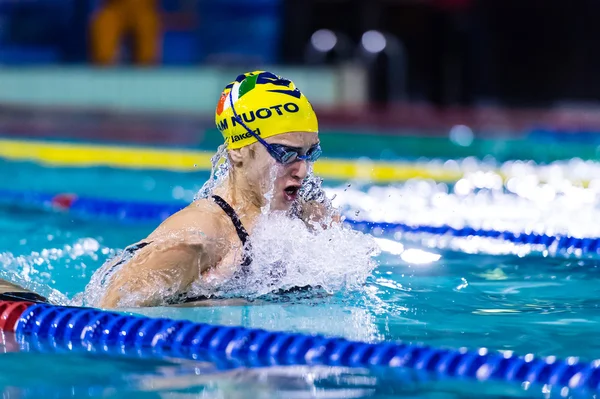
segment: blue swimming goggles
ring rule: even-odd
[[[297,147],[293,147],[281,144],[269,144],[246,125],[238,115],[233,106],[233,101],[231,92],[229,93],[233,114],[237,124],[238,123],[246,129],[249,134],[258,140],[266,149],[271,156],[280,164],[290,164],[300,160],[305,160],[310,162],[314,162],[322,155],[322,150],[319,143],[312,146],[303,154],[301,154],[302,149]]]

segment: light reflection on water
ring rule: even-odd
[[[268,303],[222,307],[130,309],[138,313],[222,324],[330,335],[371,342],[398,340],[444,347],[485,347],[539,355],[580,356],[585,360],[600,358],[600,346],[596,339],[599,320],[598,259],[565,254],[554,257],[538,248],[479,238],[462,239],[403,235],[399,237],[377,237],[383,252],[378,258],[379,264],[362,288],[317,298],[268,298]],[[347,397],[424,397],[483,397],[488,388],[463,382],[441,386],[426,382],[403,382],[399,387],[386,391],[393,381],[404,381],[397,376],[385,378],[371,371],[286,369],[266,370],[267,378],[249,370],[225,371],[208,364],[190,366],[104,359],[97,357],[11,353],[0,356],[0,375],[6,377],[4,397],[74,397],[71,392],[128,397]],[[454,187],[415,180],[402,185],[383,187],[332,187],[328,189],[352,217],[366,219],[503,229],[516,231],[599,235],[597,202],[600,185],[579,164],[580,175],[593,181],[586,189],[565,181],[565,169],[533,169],[541,177],[531,177],[531,165],[515,163],[505,186],[498,186],[498,175],[474,170]],[[123,226],[107,221],[75,221],[64,215],[0,209],[0,278],[8,278],[53,298],[66,301],[82,290],[94,270],[115,251],[147,234],[154,226]],[[493,395],[518,396],[541,392],[504,386]],[[322,373],[319,381],[333,389],[319,389],[305,376]],[[155,177],[158,187],[169,187],[171,176]],[[185,190],[193,193],[196,182],[184,181]],[[46,374],[30,372],[34,370],[50,370]],[[43,394],[32,389],[41,385]]]
[[[50,345],[34,345],[35,349],[27,350],[27,341],[15,346],[13,337],[3,335],[0,344],[0,390],[3,398],[67,398],[90,397],[156,398],[339,398],[441,397],[446,398],[495,397],[536,397],[543,387],[534,386],[525,390],[521,385],[490,382],[485,384],[475,381],[458,381],[431,374],[403,369],[377,368],[368,369],[322,366],[279,366],[252,368],[222,362],[218,364],[207,361],[168,360],[149,358],[139,359],[121,356],[106,356],[77,352],[54,354]],[[20,347],[20,353],[12,352]]]

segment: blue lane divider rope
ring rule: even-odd
[[[365,368],[382,367],[410,369],[430,373],[439,378],[459,378],[477,380],[493,380],[514,383],[546,384],[574,389],[598,390],[600,382],[600,360],[590,363],[578,362],[574,357],[557,361],[554,357],[536,358],[530,355],[524,357],[498,353],[490,353],[484,349],[476,351],[433,348],[427,346],[390,342],[369,344],[342,339],[237,327],[211,325],[182,320],[157,319],[140,316],[133,316],[93,309],[35,304],[26,309],[18,321],[15,332],[18,340],[33,336],[36,341],[51,340],[55,347],[84,349],[88,351],[119,355],[128,354],[182,358],[197,360],[215,359],[238,362],[249,367],[280,365],[322,365]]]
[[[421,225],[414,226],[401,223],[394,223],[363,221],[347,219],[345,222],[352,227],[363,232],[367,232],[378,231],[382,234],[407,233],[422,234],[428,234],[441,236],[466,237],[477,237],[498,239],[518,244],[540,245],[549,248],[553,247],[556,251],[562,251],[581,250],[582,254],[600,253],[600,238],[580,238],[568,236],[553,236],[544,234],[530,233],[518,233],[507,231],[503,231],[483,229],[475,229],[471,227],[457,228],[446,225],[435,226]]]
[[[6,190],[0,190],[0,203],[6,203],[14,205],[67,210],[71,213],[82,217],[108,219],[131,223],[160,222],[187,205],[183,203],[153,203],[133,201],[124,201],[85,197],[70,196],[65,194],[56,195],[33,192],[18,192]],[[580,250],[582,255],[593,254],[600,254],[600,237],[578,238],[569,236],[551,235],[532,233],[520,233],[483,229],[475,229],[470,227],[456,228],[446,225],[437,226],[419,225],[415,226],[401,223],[391,223],[346,219],[345,223],[359,231],[375,233],[375,235],[391,235],[398,233],[428,234],[439,236],[467,237],[471,236],[498,239],[517,244],[524,244],[537,245],[556,251],[569,251]]]

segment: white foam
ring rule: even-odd
[[[77,240],[71,244],[66,244],[59,248],[46,248],[40,251],[36,251],[23,255],[16,255],[10,252],[0,252],[0,278],[4,279],[47,297],[53,303],[63,305],[78,304],[71,300],[64,294],[50,286],[55,284],[53,278],[57,263],[62,263],[61,267],[79,270],[79,274],[86,275],[86,259],[94,260],[112,254],[113,250],[101,246],[95,238],[85,237]]]
[[[411,180],[402,185],[374,186],[364,188],[332,187],[326,189],[328,196],[334,197],[333,204],[343,210],[347,218],[373,221],[435,226],[448,225],[457,228],[470,227],[494,230],[555,235],[569,235],[577,237],[600,237],[600,224],[594,222],[600,218],[600,190],[598,186],[583,188],[564,181],[555,184],[541,183],[527,176],[515,177],[508,180],[506,187],[497,187],[496,179],[486,182],[475,183],[480,177],[474,175],[460,180],[451,190],[446,184],[417,179]],[[489,183],[487,188],[480,187]]]
[[[291,219],[282,213],[274,212],[261,215],[252,233],[252,241],[250,273],[247,280],[230,279],[226,281],[219,279],[201,281],[193,290],[195,294],[203,295],[256,297],[275,290],[306,286],[319,287],[330,293],[346,289],[352,290],[362,286],[376,265],[374,257],[379,254],[379,248],[374,239],[369,236],[348,228],[337,226],[326,229],[316,226],[311,230],[300,219]]]
[[[447,225],[458,229],[466,227],[520,233],[546,234],[551,236],[600,237],[600,225],[596,222],[600,217],[600,163],[575,159],[542,165],[529,161],[510,161],[500,165],[492,159],[487,159],[483,162],[469,158],[462,160],[430,161],[422,167],[443,166],[445,170],[451,170],[464,176],[454,184],[450,185],[427,179],[412,179],[405,182],[383,186],[348,184],[325,188],[327,195],[333,199],[333,205],[342,209],[344,216],[349,219],[427,226],[438,226]],[[514,254],[522,257],[532,252],[541,252],[544,256],[554,255],[558,252],[568,256],[581,256],[580,250],[564,251],[554,247],[548,248],[544,246],[515,244],[491,238],[438,236],[423,234],[398,234],[393,235],[395,240],[416,241],[427,247],[448,248],[469,253]],[[372,234],[379,236],[381,232],[374,230]]]

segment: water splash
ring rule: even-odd
[[[240,265],[220,265],[219,269],[210,271],[193,284],[187,296],[232,297],[254,298],[279,290],[284,290],[295,287],[318,287],[329,294],[345,289],[353,289],[363,285],[376,264],[373,258],[379,254],[379,248],[375,241],[364,234],[339,225],[331,227],[333,215],[337,214],[322,186],[323,180],[313,174],[312,165],[308,164],[308,173],[299,192],[299,198],[288,212],[271,212],[271,204],[274,198],[275,182],[284,169],[274,162],[268,172],[264,196],[266,200],[261,210],[257,224],[252,232],[252,248],[246,248],[253,260],[249,273],[242,279],[235,274]],[[222,185],[229,176],[230,166],[226,151],[226,146],[222,145],[211,159],[212,168],[210,177],[195,196],[195,200],[209,198],[216,187]],[[83,295],[78,298],[92,305],[97,304],[106,289],[100,279],[111,262],[107,262],[92,278]],[[318,225],[304,222],[297,217],[308,203],[319,204],[323,210],[324,220]],[[178,271],[168,271],[169,276],[156,276],[153,289],[161,298],[168,298],[176,294],[163,282],[176,279]],[[170,232],[163,242],[167,247],[170,242],[191,240],[202,235],[199,231]],[[140,300],[139,293],[131,292],[121,299],[120,306],[130,306]],[[162,244],[154,239],[155,247]]]
[[[226,144],[223,144],[218,147],[217,151],[211,158],[211,173],[209,178],[200,189],[194,198],[194,201],[200,199],[210,197],[215,187],[219,186],[229,174],[230,166],[227,156]]]
[[[56,286],[57,279],[63,273],[67,273],[72,277],[80,277],[79,281],[88,276],[88,266],[114,254],[114,250],[103,246],[94,238],[87,237],[76,240],[73,244],[66,244],[58,248],[46,248],[23,255],[16,255],[10,252],[0,252],[0,278],[47,297],[53,303],[64,305],[69,305],[73,303],[68,296],[69,288],[61,287],[61,290],[51,287]]]
[[[489,172],[478,171],[468,174],[452,186],[425,179],[412,179],[404,183],[384,186],[368,186],[364,188],[326,187],[327,195],[336,198],[332,201],[348,218],[384,222],[432,226],[448,225],[458,229],[469,227],[480,229],[554,235],[565,235],[577,237],[600,237],[600,227],[594,221],[600,217],[600,182],[597,186],[579,187],[561,178],[546,178],[553,183],[545,183],[528,175],[521,175],[509,178],[505,184],[499,175]],[[393,238],[397,240],[418,242],[427,247],[446,248],[471,253],[510,254],[524,256],[533,252],[545,255],[557,255],[555,249],[542,246],[515,244],[495,239],[476,237],[465,238],[430,236],[426,234],[396,233]],[[582,256],[575,251],[564,255]]]
[[[312,201],[323,204],[329,209],[333,208],[332,202],[333,198],[329,199],[323,187],[323,179],[315,175],[312,169],[312,165],[299,191],[299,196],[304,202],[308,202]]]
[[[255,298],[279,290],[286,290],[296,287],[319,287],[327,293],[356,289],[362,286],[377,264],[374,258],[379,254],[379,248],[376,242],[369,236],[348,228],[336,226],[325,229],[320,226],[309,226],[299,219],[291,219],[281,211],[261,215],[252,233],[252,247],[248,249],[253,260],[248,275],[243,278],[206,278],[193,287],[193,295],[200,295],[224,297],[231,296],[242,296],[248,298]]]
[[[339,225],[332,225],[332,218],[337,212],[323,187],[323,179],[313,174],[312,164],[308,163],[308,172],[299,191],[299,198],[292,206],[290,212],[270,211],[274,193],[276,177],[281,173],[281,165],[275,164],[270,168],[265,197],[266,201],[252,234],[252,247],[245,248],[253,259],[249,274],[240,279],[231,274],[224,279],[222,274],[210,274],[193,286],[190,295],[215,297],[241,296],[248,298],[254,298],[280,290],[286,290],[296,287],[318,287],[329,294],[346,289],[352,290],[362,286],[377,264],[374,259],[380,252],[379,247],[372,237]],[[225,156],[225,149],[221,147],[222,154],[212,158],[213,170],[209,180],[198,193],[197,198],[206,198],[211,194],[211,190],[224,181],[229,171],[229,165],[227,161],[217,167],[219,160]],[[307,203],[319,203],[324,211],[324,219],[320,224],[304,222],[297,217]],[[237,265],[231,265],[230,269],[235,270]]]

